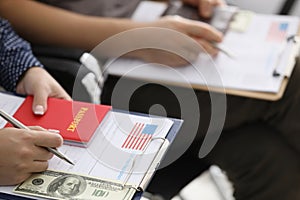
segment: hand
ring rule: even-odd
[[[219,52],[211,43],[218,43],[222,41],[223,35],[222,33],[210,25],[202,22],[188,19],[178,16],[165,16],[154,21],[148,22],[139,22],[135,23],[126,21],[129,24],[135,24],[132,29],[122,32],[108,39],[100,45],[96,47],[97,56],[108,58],[115,58],[125,53],[127,57],[132,57],[144,60],[144,61],[154,63],[172,66],[181,66],[185,64],[190,64],[190,61],[194,61],[198,57],[200,52],[206,52],[214,56]],[[128,54],[128,50],[131,50]]]
[[[34,113],[37,114],[42,115],[46,112],[47,108],[47,98],[50,97],[60,98],[68,100],[71,100],[71,98],[59,84],[47,71],[42,68],[38,67],[30,67],[25,73],[25,74],[18,84],[16,90],[17,93],[27,95],[33,95],[34,97],[32,108]]]
[[[59,134],[46,132],[41,128],[36,127],[32,127],[33,130],[28,130],[12,128],[6,128],[0,129],[0,185],[12,185],[17,184],[23,181],[30,176],[33,172],[40,172],[46,170],[48,166],[48,160],[54,155],[42,147],[57,147],[61,146],[63,141],[61,136]]]
[[[218,52],[218,50],[214,48],[211,44],[211,42],[213,42],[217,43],[221,42],[223,38],[223,34],[219,31],[213,27],[208,24],[201,22],[183,18],[184,17],[176,16],[165,16],[167,17],[163,17],[158,20],[153,22],[152,26],[156,27],[165,28],[171,29],[177,31],[186,35],[192,38],[210,54],[215,56]],[[172,41],[172,43],[176,43],[180,41],[175,41],[168,37],[164,42]]]
[[[224,0],[181,0],[185,3],[198,7],[199,12],[200,16],[208,18],[211,17],[213,9],[216,6],[222,6],[226,4]]]
[[[218,43],[222,41],[223,35],[222,33],[213,27],[208,24],[202,22],[191,20],[178,16],[166,16],[155,22],[153,26],[164,28],[168,28],[177,31],[186,35],[192,38],[205,49],[208,53],[212,55],[216,55],[218,51],[212,46],[210,42],[213,42]]]
[[[141,49],[136,50],[129,53],[126,55],[129,56],[139,58],[147,62],[151,62],[171,66],[181,66],[185,64],[189,64],[197,58],[200,52],[207,52],[213,56],[217,54],[218,50],[213,47],[212,43],[222,42],[223,34],[208,24],[202,22],[186,19],[179,16],[167,16],[161,18],[158,20],[144,24],[144,28],[131,33],[128,37],[135,41],[144,45],[153,46],[153,48]]]

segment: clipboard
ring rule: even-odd
[[[130,187],[130,190],[134,190],[135,195],[134,195],[133,199],[139,199],[141,194],[151,179],[160,163],[164,156],[168,148],[170,143],[173,141],[181,127],[184,120],[172,118],[167,118],[173,122],[173,124],[170,128],[165,137],[152,137],[151,141],[148,142],[143,151],[142,154],[139,154],[140,157],[143,157],[143,153],[145,153],[150,145],[154,141],[160,141],[160,146],[157,152],[155,150],[155,154],[141,180],[138,184],[133,186],[132,184],[128,185],[128,180],[132,173],[130,172],[135,170],[135,159],[132,165],[130,171],[124,180],[125,181],[118,182],[124,187]],[[0,199],[36,199],[36,197],[33,197],[16,194],[10,192],[12,187],[0,187]],[[126,115],[131,114],[129,115],[136,116],[149,117],[148,115],[140,113],[130,112],[130,113],[120,110],[112,110],[108,112],[120,113]],[[6,94],[0,93],[2,101],[7,96],[9,97],[11,102],[16,101],[20,104],[23,100],[23,98],[18,97]],[[10,103],[6,102],[5,107],[13,112],[17,109],[10,109]],[[80,147],[73,147],[78,148],[85,149]],[[86,176],[92,176],[91,174]],[[82,172],[78,174],[83,174]],[[109,181],[113,181],[112,179]],[[1,100],[0,105],[1,107]],[[8,112],[10,111],[5,110]],[[12,98],[15,97],[15,101],[14,98]],[[72,148],[69,149],[72,150]],[[9,113],[12,114],[14,113]]]
[[[147,81],[153,83],[164,84],[172,86],[187,87],[195,89],[215,92],[219,92],[231,95],[274,101],[280,99],[283,95],[288,83],[289,77],[293,70],[300,48],[299,41],[295,41],[292,48],[291,54],[289,54],[289,58],[283,60],[288,60],[285,67],[287,72],[281,77],[282,81],[276,83],[278,88],[274,89],[270,82],[276,79],[269,80],[268,87],[257,82],[252,83],[245,88],[233,85],[227,86],[226,84],[222,87],[212,84],[212,80],[206,84],[195,82],[195,78],[189,78],[194,75],[191,71],[187,73],[188,70],[182,69],[184,70],[179,69],[177,73],[180,73],[189,80],[185,82],[181,82],[173,78],[167,77],[172,75],[167,74],[173,70],[168,70],[162,67],[159,70],[159,66],[155,66],[150,69],[146,66],[144,70],[138,70],[138,66],[142,66],[143,62],[127,62],[129,61],[122,62],[125,60],[117,61],[111,65],[111,63],[107,64],[110,65],[107,69],[109,75],[137,80]],[[291,21],[291,31],[293,35],[298,31],[298,35],[300,35],[299,28],[294,25],[300,21],[294,19],[296,17],[284,16],[284,17],[273,15],[254,14],[256,18],[254,19],[259,21],[260,19],[265,20],[264,25],[268,24],[271,28],[271,22],[274,22],[287,20],[287,22]],[[276,68],[276,60],[274,59],[275,64],[269,65],[272,69]],[[256,86],[252,88],[251,84]],[[265,76],[270,77],[267,73]],[[137,14],[134,16],[142,16]],[[228,69],[224,67],[224,71]],[[288,32],[287,37],[290,36]],[[242,67],[245,67],[242,65],[238,65]],[[253,28],[254,21],[252,25]]]
[[[197,8],[183,3],[177,0],[172,0],[168,5],[165,11],[161,16],[168,15],[179,15],[183,17],[208,23],[215,27],[224,34],[225,34],[230,22],[234,19],[235,14],[238,12],[238,8],[234,6],[229,6],[225,9],[215,9],[212,19],[202,18],[204,17],[199,16]],[[277,93],[261,92],[250,91],[244,90],[225,88],[221,88],[209,86],[209,90],[213,92],[225,93],[230,95],[246,97],[274,101],[279,100],[283,95],[289,80],[289,78],[293,70],[295,63],[296,65],[296,60],[299,56],[300,46],[300,39],[299,41],[300,33],[300,24],[299,26],[298,32],[297,36],[293,36],[298,39],[293,40],[294,44],[292,52],[290,55],[289,61],[286,67],[286,72],[280,88]],[[204,90],[208,90],[208,86],[195,85],[191,85],[195,89]],[[213,23],[219,21],[222,23]]]

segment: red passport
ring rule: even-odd
[[[86,145],[91,139],[97,128],[107,113],[111,110],[111,106],[102,105],[83,102],[75,101],[69,101],[61,99],[52,98],[48,98],[48,107],[46,113],[42,116],[34,115],[32,111],[32,105],[33,97],[29,95],[14,115],[14,117],[27,126],[34,126],[38,125],[46,129],[52,129],[59,130],[66,144],[70,144],[82,146]]]

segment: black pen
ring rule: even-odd
[[[0,116],[6,120],[14,126],[14,127],[27,130],[31,130],[29,128],[13,117],[4,111],[0,109]],[[74,165],[74,163],[64,155],[57,150],[56,148],[44,147],[45,148],[52,153],[61,159],[62,159],[70,164]]]

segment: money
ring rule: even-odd
[[[123,186],[122,184],[114,182],[91,177],[74,174],[63,172],[48,170],[40,173],[34,174],[25,181],[17,186],[14,190],[15,193],[23,194],[32,196],[45,197],[51,199],[61,199],[84,200],[95,200],[93,199],[102,200],[131,200],[136,190],[129,186]]]

